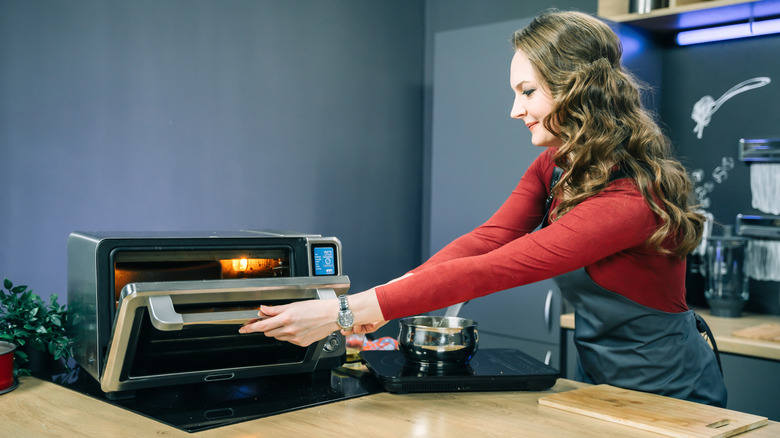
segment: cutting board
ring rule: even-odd
[[[780,324],[772,323],[767,323],[756,326],[746,328],[733,332],[734,336],[777,342],[780,342]]]
[[[673,437],[705,437],[710,438],[729,437],[768,424],[767,418],[682,400],[614,387],[609,385],[597,385],[541,397],[537,402],[541,405],[548,406],[613,422]]]

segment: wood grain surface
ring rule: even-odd
[[[774,323],[766,323],[756,326],[749,327],[733,332],[734,336],[770,341],[775,342],[780,342],[780,324]]]
[[[321,437],[328,438],[360,437],[383,438],[413,437],[480,438],[484,437],[597,438],[659,438],[658,434],[537,404],[540,397],[588,386],[582,383],[561,379],[551,390],[540,392],[494,392],[401,394],[381,393],[235,424],[191,434],[49,382],[25,376],[18,388],[0,396],[0,437],[8,438],[83,437],[87,438],[158,437],[223,438],[265,437],[282,438]],[[745,434],[745,438],[775,438],[780,436],[780,423],[773,423]]]
[[[619,388],[608,385],[596,385],[566,392],[544,396],[539,399],[539,404],[572,412],[673,437],[708,438],[726,438],[767,425],[767,418],[687,401]]]

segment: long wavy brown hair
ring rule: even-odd
[[[559,218],[586,199],[599,193],[605,188],[615,164],[633,176],[640,191],[654,213],[661,217],[661,224],[648,240],[659,252],[683,257],[695,249],[701,239],[704,219],[691,205],[692,185],[684,166],[673,157],[670,143],[641,101],[644,86],[620,66],[622,46],[618,37],[605,23],[585,13],[550,10],[538,16],[527,27],[513,33],[514,50],[520,50],[530,61],[537,77],[546,87],[553,100],[552,110],[543,123],[546,129],[560,138],[563,144],[556,151],[554,162],[565,171],[555,189],[555,196],[563,201],[551,212],[551,218]]]

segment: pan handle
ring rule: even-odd
[[[157,295],[148,297],[147,304],[152,325],[157,329],[161,331],[181,331],[185,325],[208,324],[244,324],[248,322],[259,318],[257,310],[181,314],[175,310],[172,299],[170,295]],[[334,289],[317,289],[317,295],[319,299],[337,298]]]

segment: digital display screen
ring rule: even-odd
[[[336,254],[336,250],[334,246],[326,245],[328,246],[315,246],[312,251],[313,263],[313,272],[315,276],[337,275]]]

